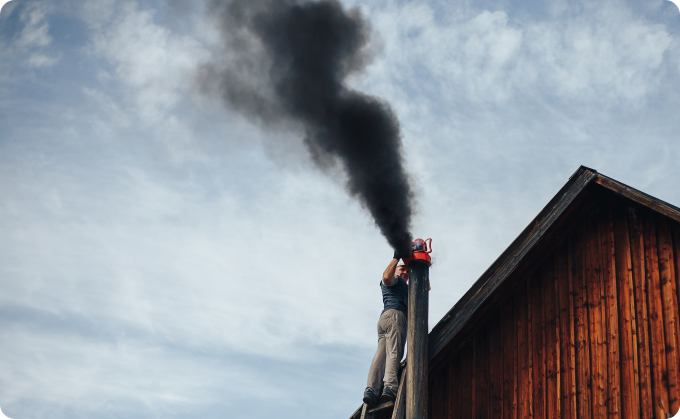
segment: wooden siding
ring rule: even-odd
[[[521,283],[471,332],[430,373],[430,419],[485,418],[523,419],[528,418],[628,418],[665,419],[668,412],[675,414],[680,408],[680,322],[678,318],[680,293],[680,223],[629,201],[613,196],[603,200],[557,245],[552,253],[528,273]]]

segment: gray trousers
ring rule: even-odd
[[[369,371],[367,383],[367,388],[372,389],[375,394],[379,396],[381,391],[384,377],[384,383],[385,387],[389,387],[396,392],[398,388],[398,375],[399,365],[404,353],[404,347],[406,339],[407,323],[407,315],[400,311],[392,309],[387,311],[381,315],[377,326],[378,336],[378,347],[371,364]]]

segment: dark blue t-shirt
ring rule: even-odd
[[[407,314],[408,306],[408,286],[404,279],[397,275],[396,274],[391,286],[385,285],[381,279],[380,284],[382,291],[384,305],[384,309],[381,315],[386,311],[391,309],[395,309]]]

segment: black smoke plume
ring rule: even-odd
[[[348,76],[363,70],[371,56],[369,49],[370,27],[357,8],[347,10],[337,1],[271,0],[223,1],[211,0],[209,10],[219,26],[225,47],[219,63],[215,60],[204,68],[202,83],[205,89],[219,92],[229,106],[270,126],[296,122],[304,130],[304,142],[316,164],[323,169],[339,163],[347,174],[346,190],[370,212],[376,224],[391,246],[400,249],[408,248],[411,239],[410,230],[413,194],[403,163],[399,121],[388,104],[379,99],[348,88],[345,82]]]

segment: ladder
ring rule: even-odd
[[[399,387],[397,393],[396,401],[389,401],[370,408],[364,403],[351,415],[349,419],[377,419],[381,417],[385,419],[389,417],[392,419],[405,419],[405,407],[407,374],[405,368],[406,361],[400,365],[400,372]],[[389,409],[392,409],[391,415],[387,417]]]

